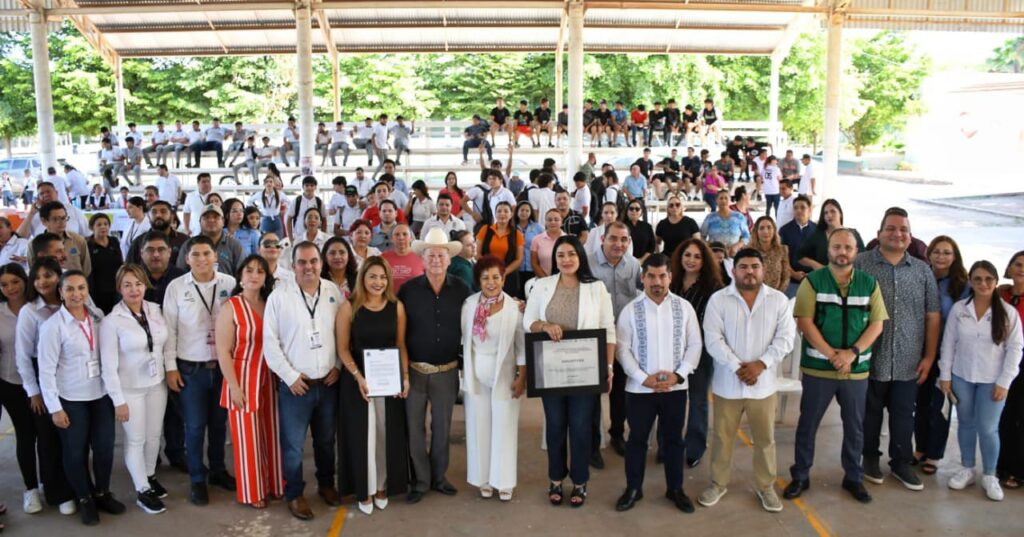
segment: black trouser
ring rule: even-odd
[[[708,442],[708,431],[709,403],[708,396],[714,365],[713,358],[704,350],[698,366],[688,378],[687,388],[689,407],[689,415],[687,420],[684,439],[686,460],[693,461],[702,458],[707,448]]]
[[[179,392],[171,390],[168,393],[168,400],[164,417],[164,456],[172,463],[180,461],[184,463],[186,454],[185,443],[184,423],[182,415]]]
[[[889,414],[889,440],[888,453],[890,460],[890,467],[894,468],[911,463],[913,455],[912,448],[912,439],[914,428],[914,415],[917,391],[916,379],[901,381],[880,381],[869,378],[864,424],[864,448],[863,453],[865,458],[877,458],[881,455],[880,446],[880,436],[883,418],[883,411],[887,409]]]
[[[193,157],[193,163],[195,167],[200,167],[201,153],[204,151],[214,150],[217,156],[218,167],[223,167],[223,146],[222,142],[216,141],[207,141],[193,144],[190,147]]]
[[[91,401],[68,401],[61,398],[61,404],[70,421],[69,427],[58,430],[63,446],[63,465],[76,497],[81,498],[88,497],[95,493],[109,492],[114,450],[115,425],[113,404],[107,395]],[[90,449],[92,456],[92,476],[89,471]]]
[[[1024,478],[1024,376],[1018,374],[1010,387],[999,425],[1000,451],[997,473],[1003,479],[1013,476],[1019,480]]]
[[[941,412],[946,398],[936,384],[939,373],[938,364],[936,360],[925,383],[918,388],[915,416],[915,451],[923,453],[927,459],[939,460],[943,458],[950,428],[950,423]]]
[[[642,490],[649,436],[656,418],[663,437],[660,441],[665,473],[667,491],[681,490],[683,486],[683,447],[682,431],[685,419],[687,395],[686,389],[661,393],[627,394],[625,398],[630,431],[627,443],[625,460],[627,484],[629,489]]]
[[[15,430],[16,444],[16,457],[26,490],[30,490],[38,488],[36,456],[36,432],[29,400],[22,386],[10,383],[0,379],[0,402],[10,417]]]

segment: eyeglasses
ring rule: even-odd
[[[641,211],[643,209],[640,207],[630,207],[628,210],[631,212],[637,211]]]
[[[274,249],[280,249],[283,247],[279,241],[271,241],[267,240],[269,241],[264,241],[260,244],[263,248]]]
[[[162,254],[171,250],[166,247],[147,247],[143,249],[143,253],[150,254]]]
[[[58,217],[55,216],[48,219],[51,222],[67,222],[71,221],[69,216]]]

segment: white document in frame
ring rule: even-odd
[[[567,388],[581,386],[597,385],[600,381],[599,363],[594,357],[598,355],[597,338],[562,340],[558,342],[550,341],[542,341],[542,348],[544,379],[543,388]]]
[[[386,348],[384,349],[364,349],[364,374],[367,384],[370,397],[383,397],[399,395],[402,391],[402,380],[400,354],[398,348]]]

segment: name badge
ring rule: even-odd
[[[308,334],[308,338],[311,351],[312,350],[320,349],[323,345],[322,344],[321,335],[319,330],[311,330]]]
[[[206,338],[206,344],[209,346],[215,346],[215,338],[214,331],[212,328],[207,331]]]
[[[96,378],[100,376],[100,361],[93,359],[86,362],[87,372],[87,378],[91,379]]]
[[[147,367],[148,367],[149,376],[154,378],[158,376],[159,372],[158,371],[158,366],[155,357],[151,356],[148,361]]]

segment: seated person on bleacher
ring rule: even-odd
[[[529,136],[534,147],[538,147],[539,143],[533,139],[533,130],[532,126],[533,120],[533,114],[527,108],[527,101],[522,99],[519,103],[519,108],[513,113],[514,129],[514,147],[519,148],[519,139],[521,135],[525,135]]]
[[[490,110],[490,126],[489,130],[491,138],[491,145],[496,145],[495,135],[499,130],[504,131],[508,134],[511,146],[512,135],[505,123],[512,113],[505,107],[503,98],[498,97],[496,101],[496,106]]]
[[[540,143],[540,132],[547,132],[548,136],[548,147],[554,147],[552,140],[553,132],[554,128],[551,119],[551,111],[547,97],[541,99],[539,107],[535,109],[534,116],[533,127],[538,146]]]
[[[655,101],[653,107],[648,116],[648,126],[649,130],[647,134],[645,145],[650,146],[652,145],[654,134],[664,132],[666,119],[666,113],[662,108],[662,103],[659,101]],[[663,140],[662,145],[670,145],[667,141]]]
[[[468,164],[468,150],[483,145],[487,153],[488,160],[492,158],[492,146],[487,140],[487,135],[490,129],[481,119],[480,115],[473,115],[471,125],[466,127],[463,134],[465,140],[462,148],[463,160],[462,165]]]
[[[622,101],[616,101],[615,106],[611,113],[612,119],[611,129],[612,133],[610,143],[610,147],[617,147],[620,133],[628,146],[629,115],[625,110]]]
[[[568,104],[563,104],[562,109],[557,115],[557,127],[556,138],[560,141],[562,134],[568,135]]]
[[[234,129],[228,133],[231,138],[231,143],[226,151],[232,154],[231,160],[227,165],[227,167],[233,167],[236,159],[242,154],[246,144],[246,141],[250,134],[247,129],[244,128],[242,122],[236,121],[234,125]]]

